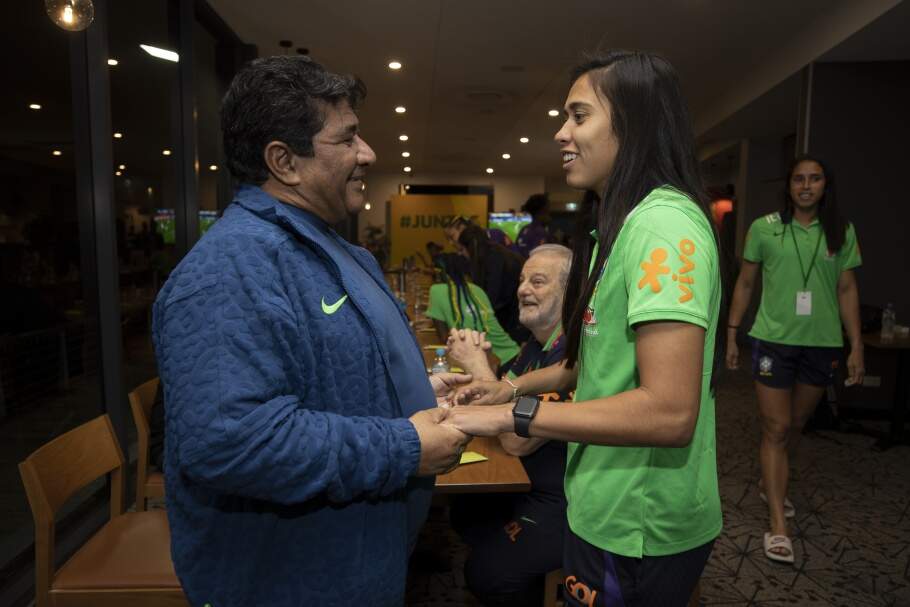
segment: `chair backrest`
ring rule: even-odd
[[[121,515],[124,509],[124,488],[123,473],[125,460],[108,415],[104,414],[69,431],[41,447],[18,465],[35,522],[36,582],[36,593],[43,596],[50,587],[54,569],[54,522],[56,514],[67,500],[78,491],[105,474],[111,473],[111,518]]]
[[[93,481],[110,472],[114,472],[122,483],[122,473],[125,460],[115,435],[108,415],[104,414],[60,436],[36,450],[19,465],[29,500],[34,514],[36,507],[51,519],[71,496]],[[122,502],[119,508],[113,508],[115,500],[112,494],[112,517],[122,513]]]
[[[145,382],[137,387],[129,393],[129,400],[136,425],[139,437],[143,437],[148,438],[150,431],[149,421],[159,382],[159,378],[155,377]]]

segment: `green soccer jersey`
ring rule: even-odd
[[[684,448],[614,447],[569,443],[565,486],[568,503],[568,521],[573,532],[595,546],[623,556],[636,557],[676,554],[704,544],[720,535],[722,520],[716,468],[715,433],[715,404],[710,385],[721,292],[717,249],[711,226],[700,208],[678,191],[665,187],[652,191],[629,215],[617,238],[588,307],[583,326],[575,402],[604,398],[639,387],[634,326],[647,321],[673,321],[691,323],[705,328],[702,387],[698,419],[691,443]]]
[[[479,331],[487,330],[487,338],[491,344],[493,352],[502,364],[511,359],[518,354],[520,347],[509,336],[501,326],[493,312],[492,305],[487,295],[482,288],[472,283],[468,283],[471,293],[478,305],[470,306],[466,298],[462,293],[460,300],[463,321],[458,328],[473,329]],[[428,308],[426,313],[428,317],[444,322],[450,328],[455,328],[457,323],[455,312],[447,284],[435,284],[430,286]],[[475,309],[480,316],[475,315]]]
[[[843,345],[837,290],[837,282],[842,272],[861,265],[861,258],[853,225],[848,225],[844,243],[839,251],[833,252],[828,249],[822,225],[815,219],[807,228],[796,221],[784,225],[778,212],[755,220],[749,229],[743,255],[744,260],[762,264],[762,294],[758,313],[749,335],[761,340],[788,345],[839,347]],[[810,292],[808,310],[803,302],[801,310],[797,309],[797,294]]]

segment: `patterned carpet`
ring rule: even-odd
[[[871,606],[910,607],[910,448],[902,445],[881,453],[872,448],[875,439],[865,435],[819,430],[804,437],[793,471],[790,495],[798,514],[791,528],[796,556],[796,566],[773,563],[763,555],[762,538],[767,528],[767,510],[757,492],[759,426],[754,390],[746,370],[725,375],[719,388],[717,411],[718,462],[725,526],[701,580],[701,604],[734,607],[807,606]],[[444,507],[433,509],[411,563],[407,604],[413,607],[479,604],[464,587],[462,568],[467,551],[448,526]]]

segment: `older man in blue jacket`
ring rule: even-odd
[[[231,206],[172,273],[154,306],[154,340],[167,403],[165,469],[173,561],[192,605],[231,606],[401,605],[403,601],[408,553],[427,512],[434,475],[454,466],[469,437],[442,423],[446,412],[435,401],[468,375],[428,381],[419,348],[377,264],[367,252],[344,241],[331,227],[363,206],[364,173],[376,156],[359,135],[355,105],[366,93],[360,81],[331,73],[307,58],[287,56],[255,60],[238,74],[224,100],[222,124],[228,168],[241,185]]]

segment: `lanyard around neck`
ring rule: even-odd
[[[804,269],[803,261],[801,255],[796,239],[791,219],[790,228],[790,232],[798,258],[801,274],[803,278],[803,291],[807,288],[809,279],[813,270],[823,233],[821,226],[819,226],[819,233],[809,266],[808,271]]]

